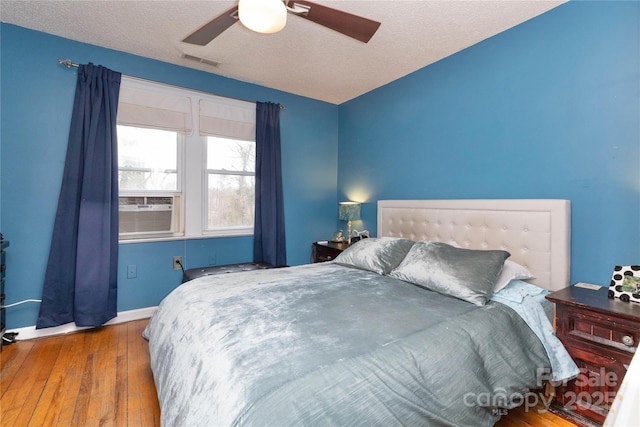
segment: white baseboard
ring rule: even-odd
[[[70,333],[88,329],[91,329],[88,327],[79,327],[74,324],[76,323],[69,323],[67,324],[55,327],[40,329],[36,329],[35,325],[11,330],[6,332],[18,333],[15,339],[20,341]],[[149,307],[145,308],[119,312],[117,316],[104,325],[111,325],[128,322],[130,321],[150,318],[155,311],[157,307]]]

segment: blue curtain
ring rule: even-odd
[[[283,191],[282,186],[280,128],[279,118],[280,110],[280,104],[257,102],[256,113],[256,156],[254,242],[254,262],[266,262],[276,266],[286,266],[286,256]]]
[[[90,64],[79,66],[75,97],[63,177],[45,277],[42,301],[36,327],[43,328],[74,322],[79,326],[99,326],[116,316],[118,237],[118,188],[116,120],[121,74],[102,67]]]

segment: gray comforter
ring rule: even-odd
[[[264,426],[435,425],[479,426],[492,425],[499,418],[491,408],[510,406],[508,399],[536,386],[536,369],[550,366],[543,346],[515,311],[494,301],[482,307],[435,293],[393,278],[330,263],[294,267],[205,277],[181,285],[162,302],[145,330],[161,409],[161,419],[164,426],[214,426],[247,425]]]

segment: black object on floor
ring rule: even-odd
[[[16,332],[4,332],[1,338],[1,344],[2,346],[6,346],[12,344],[16,341],[16,336],[20,333]]]

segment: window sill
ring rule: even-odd
[[[119,240],[118,244],[151,243],[155,242],[176,241],[190,240],[207,239],[223,238],[236,237],[242,237],[253,236],[253,231],[245,233],[212,234],[208,234],[195,236],[178,236],[156,237],[143,238],[135,239],[131,239]]]

